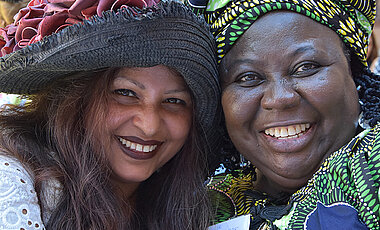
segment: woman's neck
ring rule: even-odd
[[[120,180],[119,178],[111,177],[111,183],[113,187],[114,188],[112,188],[116,196],[120,201],[128,203],[132,205],[133,204],[134,204],[136,190],[137,190],[140,184],[140,182],[135,182],[127,183]]]
[[[276,199],[279,198],[283,199],[284,194],[288,193],[289,195],[293,193],[294,192],[288,191],[283,191],[280,189],[280,186],[275,185],[270,181],[256,168],[257,179],[252,183],[253,187],[254,190],[262,192],[267,194],[271,197]]]
[[[122,211],[123,209],[124,214],[127,218],[131,218],[136,208],[136,200],[137,196],[136,192],[138,188],[140,183],[123,183],[119,181],[110,179],[113,186],[113,190],[117,199],[121,205]]]

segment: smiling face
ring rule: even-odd
[[[264,178],[258,186],[261,190],[273,194],[280,191],[293,192],[304,185],[327,156],[337,150],[351,139],[355,134],[359,112],[358,96],[355,85],[350,72],[349,64],[344,54],[343,45],[337,34],[330,29],[302,15],[294,13],[280,11],[267,14],[254,23],[244,34],[227,54],[222,61],[220,69],[223,89],[222,102],[228,132],[236,148],[262,172]]]
[[[106,147],[108,155],[108,159],[113,172],[115,181],[119,184],[125,184],[126,186],[137,185],[141,182],[147,179],[158,169],[170,160],[181,148],[184,144],[188,136],[192,121],[192,102],[190,92],[181,76],[163,65],[146,68],[123,68],[117,72],[110,89],[111,96],[106,123],[105,136],[110,138],[110,146]]]

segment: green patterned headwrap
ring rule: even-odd
[[[207,22],[211,25],[211,29],[216,39],[217,44],[218,60],[219,63],[241,35],[261,16],[269,12],[276,10],[288,10],[302,14],[316,21],[329,27],[338,34],[349,49],[357,56],[359,61],[365,66],[367,66],[366,55],[369,38],[375,21],[376,7],[376,0],[186,0],[186,4],[190,6],[196,13],[204,15]]]

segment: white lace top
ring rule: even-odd
[[[6,156],[0,154],[0,230],[18,230],[41,229],[45,229],[41,216],[42,212],[46,222],[50,216],[50,212],[55,206],[57,195],[57,184],[55,183],[43,187],[51,187],[48,190],[54,191],[49,198],[53,199],[48,202],[47,209],[42,211],[38,202],[37,194],[34,189],[33,177],[19,161],[13,158]],[[50,190],[53,186],[55,190]]]

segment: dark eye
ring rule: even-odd
[[[248,72],[241,75],[237,78],[236,83],[237,83],[244,87],[248,87],[255,86],[259,85],[264,81],[262,77],[256,73],[251,72],[253,73]]]
[[[176,98],[169,98],[165,100],[166,103],[177,104],[186,105],[186,102],[183,100]]]
[[[112,92],[115,94],[119,94],[117,95],[132,97],[136,97],[136,93],[134,91],[126,89],[117,89]]]
[[[293,75],[300,76],[308,76],[313,74],[317,72],[318,72],[320,65],[315,63],[303,63],[297,66],[296,67],[294,72]]]

